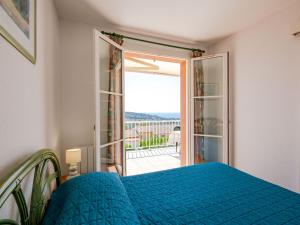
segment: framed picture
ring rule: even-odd
[[[9,42],[21,53],[27,58],[35,65],[36,59],[36,0],[0,0],[0,34]]]

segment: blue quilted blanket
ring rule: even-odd
[[[259,179],[220,163],[209,163],[141,175],[124,177],[119,178],[116,174],[102,173],[94,173],[75,178],[62,185],[53,195],[44,220],[44,224],[75,224],[113,224],[120,225],[124,224],[161,225],[207,225],[226,224],[230,225],[259,224],[264,225],[291,224],[300,225],[300,195]]]
[[[125,189],[117,174],[111,173],[93,173],[90,174],[74,178],[61,185],[52,195],[43,223],[45,225],[96,225],[101,224],[131,225],[140,224],[134,209],[131,204]]]

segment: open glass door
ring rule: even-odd
[[[228,142],[228,53],[212,55],[211,56],[194,58],[192,60],[191,99],[191,144],[192,150],[191,159],[191,163],[218,162],[229,163]]]
[[[99,32],[95,30],[94,35],[95,62],[96,104],[96,117],[95,138],[96,146],[95,155],[96,171],[106,171],[117,172],[121,175],[125,174],[124,161],[124,135],[123,126],[124,116],[123,73],[123,51],[122,47]]]

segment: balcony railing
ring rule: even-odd
[[[163,120],[159,121],[125,121],[125,148],[127,151],[134,150],[146,149],[157,148],[172,146],[176,146],[180,144],[180,120]]]

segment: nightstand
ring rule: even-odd
[[[60,178],[62,184],[63,183],[68,179],[68,176],[66,175],[65,176],[61,176]]]

